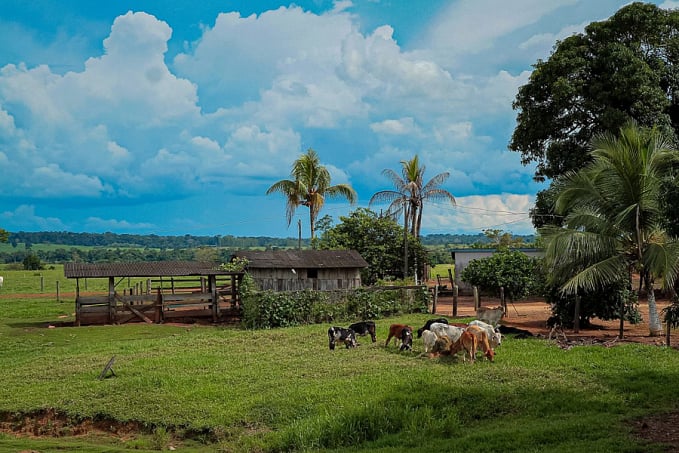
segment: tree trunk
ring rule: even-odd
[[[650,336],[661,336],[663,333],[663,327],[658,313],[657,306],[654,293],[653,285],[652,281],[648,275],[646,274],[644,278],[647,294],[648,305],[649,315],[649,324]]]
[[[315,215],[313,207],[313,205],[309,206],[310,227],[310,239],[312,244],[313,244],[313,240],[315,236],[315,232],[314,219]]]

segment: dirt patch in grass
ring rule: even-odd
[[[665,445],[668,452],[679,452],[679,411],[670,413],[650,416],[633,422],[633,432],[639,438],[651,442]]]
[[[0,432],[27,437],[52,437],[79,436],[97,434],[114,436],[119,439],[133,438],[137,435],[149,433],[139,422],[122,422],[110,419],[76,419],[51,409],[26,414],[6,413],[0,413]]]

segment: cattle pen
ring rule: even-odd
[[[107,263],[92,264],[86,263],[64,263],[64,276],[76,280],[75,325],[92,324],[121,324],[129,322],[156,323],[193,320],[210,320],[214,322],[227,322],[239,319],[240,313],[239,289],[243,276],[243,272],[223,271],[211,263],[186,261]],[[104,294],[81,294],[80,282],[97,278],[108,278],[108,292]],[[119,289],[121,283],[132,278],[143,279],[133,287]]]

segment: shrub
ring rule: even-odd
[[[630,289],[628,281],[622,280],[603,289],[587,292],[581,295],[579,323],[581,327],[590,326],[592,318],[598,318],[602,320],[611,320],[620,319],[619,313],[621,301],[624,301],[624,319],[633,324],[639,323],[642,319],[638,306],[637,293]],[[574,325],[575,301],[575,295],[566,296],[559,293],[557,286],[547,287],[545,298],[546,302],[551,304],[552,317],[550,321],[561,325],[571,329]]]
[[[427,312],[429,294],[424,286],[417,289],[396,288],[382,289],[367,289],[363,288],[351,291],[328,292],[308,290],[288,292],[254,291],[240,297],[243,304],[243,323],[246,328],[261,328],[265,329],[305,324],[363,319],[377,319],[384,316],[407,313]]]
[[[536,258],[531,258],[519,251],[502,250],[487,258],[472,260],[459,276],[464,282],[478,287],[481,292],[488,295],[499,296],[501,287],[505,289],[505,296],[511,300],[521,299],[531,294],[535,294],[541,285],[540,281],[539,262]]]

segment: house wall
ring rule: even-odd
[[[254,268],[247,271],[254,279],[259,289],[263,290],[284,291],[294,291],[307,289],[322,290],[353,289],[360,287],[361,283],[360,270],[356,268],[324,269],[304,269],[306,268],[295,269],[294,274],[290,268],[282,269],[264,269]]]

